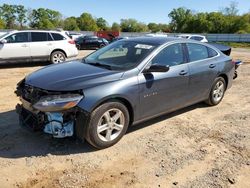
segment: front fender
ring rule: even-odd
[[[85,89],[83,92],[84,92],[84,98],[78,103],[78,107],[90,113],[103,102],[112,99],[124,99],[130,103],[134,111],[134,115],[137,115],[137,108],[139,105],[139,94],[138,81],[137,76],[128,79],[122,80],[115,82],[97,86],[92,88]]]

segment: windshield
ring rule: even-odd
[[[84,60],[84,62],[89,64],[96,65],[100,66],[103,65],[103,67],[108,67],[112,70],[127,70],[131,69],[135,67],[147,56],[155,49],[155,46],[132,41],[118,41],[103,48],[91,54],[87,57]]]

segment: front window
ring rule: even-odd
[[[20,33],[16,33],[9,36],[5,38],[7,41],[7,43],[19,43],[28,42],[28,32],[22,32]]]
[[[175,44],[168,46],[165,48],[155,56],[151,62],[154,65],[162,65],[171,67],[172,66],[179,65],[183,63],[184,63],[184,57],[182,48],[182,44],[178,43],[179,44]]]
[[[84,59],[85,62],[91,64],[100,66],[101,65],[108,67],[113,70],[127,70],[131,69],[135,67],[156,48],[154,46],[150,44],[145,44],[137,42],[131,41],[119,41],[105,47],[88,56],[88,57]]]

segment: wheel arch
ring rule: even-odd
[[[228,77],[226,74],[222,73],[217,76],[220,77],[221,77],[225,80],[226,84],[226,90],[228,86],[228,80],[229,82]]]
[[[98,102],[95,106],[92,107],[91,112],[98,107],[103,104],[109,102],[119,102],[123,104],[127,109],[129,113],[129,125],[133,125],[132,124],[134,120],[134,111],[131,103],[126,97],[120,96],[110,96],[108,97],[107,97]]]
[[[58,49],[54,49],[51,53],[50,56],[51,58],[51,56],[54,52],[58,51],[62,52],[65,56],[67,59],[67,55],[65,51],[61,49],[57,48]]]

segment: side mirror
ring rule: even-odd
[[[148,68],[147,68],[143,71],[144,73],[157,72],[168,72],[170,68],[169,66],[159,65],[155,64],[157,65],[152,65]]]
[[[0,42],[2,44],[8,43],[7,42],[7,40],[6,39],[2,39]]]

